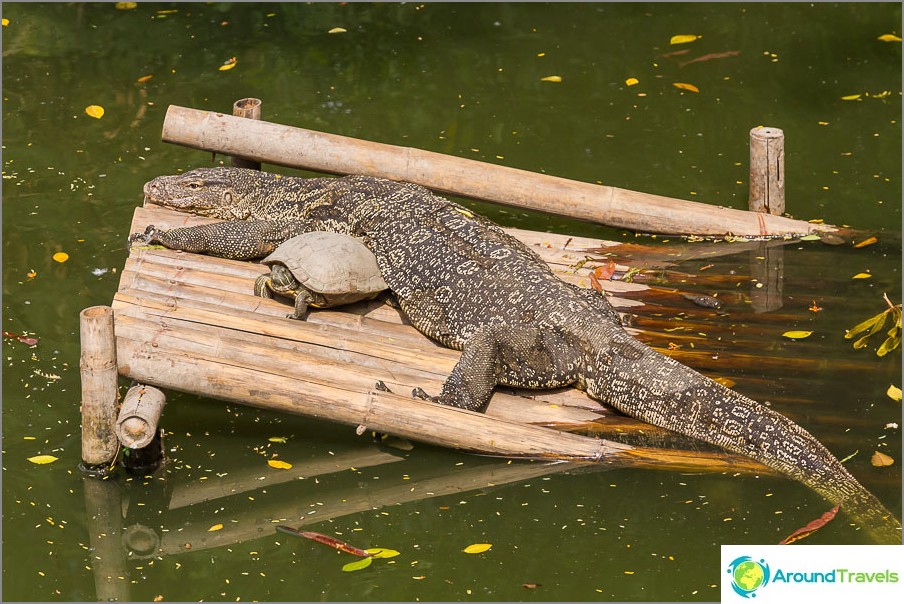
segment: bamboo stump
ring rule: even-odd
[[[780,128],[758,127],[750,131],[749,142],[749,207],[750,211],[779,215],[783,214],[785,210],[784,134]]]
[[[133,449],[140,449],[149,445],[154,438],[165,401],[165,396],[163,392],[151,386],[141,385],[134,385],[127,393],[123,401],[116,424],[116,434],[120,443],[124,446]]]
[[[261,110],[262,100],[254,98],[244,98],[235,102],[233,106],[233,116],[246,118],[254,120],[261,120]],[[261,162],[247,159],[237,156],[232,156],[232,167],[243,168],[257,170],[261,170]]]
[[[83,469],[89,472],[104,474],[116,456],[120,444],[114,431],[118,399],[118,378],[112,308],[107,306],[95,306],[84,309],[80,314],[80,329],[81,351],[80,371],[82,392],[82,453]]]

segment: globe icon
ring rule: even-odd
[[[768,564],[763,560],[756,561],[748,556],[742,556],[735,559],[729,566],[727,570],[732,579],[731,584],[732,589],[739,595],[745,598],[752,598],[756,597],[755,591],[764,586],[769,582],[770,576],[770,569]]]
[[[753,592],[763,584],[765,576],[762,568],[759,564],[752,560],[748,560],[738,565],[734,570],[733,576],[735,583],[745,591]]]

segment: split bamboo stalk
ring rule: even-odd
[[[785,168],[784,135],[782,129],[766,127],[752,128],[749,134],[749,209],[754,212],[765,212],[771,215],[781,215],[785,210]]]
[[[218,113],[170,105],[163,125],[162,140],[194,148],[276,165],[336,174],[361,174],[416,183],[437,191],[565,216],[643,232],[720,236],[730,232],[738,236],[804,235],[838,230],[833,225],[818,225],[769,214],[755,213],[577,181],[411,148],[383,144],[256,120],[248,120]]]
[[[157,432],[158,424],[165,402],[165,394],[152,386],[136,385],[131,387],[124,398],[115,426],[118,439],[125,446],[131,449],[140,449],[150,444]]]
[[[261,120],[261,115],[262,103],[260,99],[252,98],[244,98],[235,102],[233,106],[233,116],[255,120]],[[261,170],[261,163],[257,161],[252,161],[239,157],[232,157],[231,160],[233,167],[257,170]]]
[[[82,432],[82,459],[86,469],[95,472],[110,464],[116,456],[119,445],[114,428],[118,398],[118,379],[112,308],[107,306],[94,306],[82,310],[80,314],[80,329],[81,357],[80,361]]]

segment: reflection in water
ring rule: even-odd
[[[764,242],[759,245],[758,249],[750,251],[750,267],[751,281],[750,296],[753,309],[757,313],[764,313],[780,309],[783,304],[784,264],[784,248],[785,242],[778,241],[774,242]]]

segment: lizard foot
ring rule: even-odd
[[[148,225],[146,229],[143,233],[133,233],[128,238],[128,242],[130,247],[137,242],[140,245],[150,245],[154,240],[160,231],[153,225]]]
[[[412,397],[432,402],[439,402],[439,398],[428,395],[421,387],[417,387],[412,390]]]
[[[380,381],[377,381],[374,387],[375,389],[380,391],[392,393],[392,392],[381,379]]]

